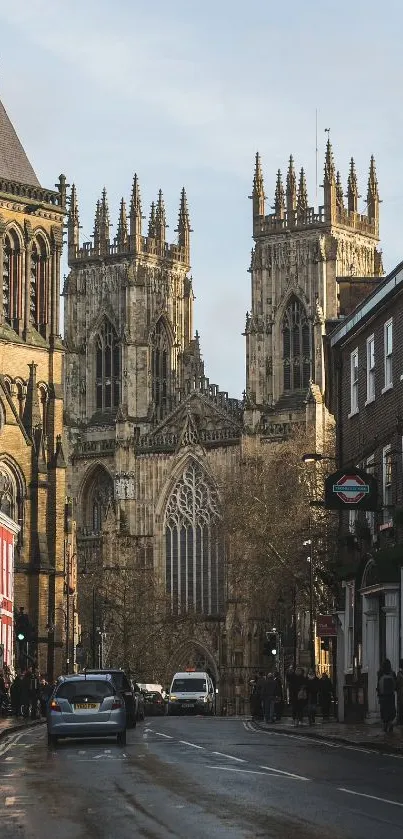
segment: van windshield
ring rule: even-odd
[[[172,692],[205,692],[207,689],[206,680],[199,678],[190,678],[186,679],[175,679],[172,686]]]

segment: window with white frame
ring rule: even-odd
[[[388,388],[392,386],[393,382],[393,372],[392,368],[393,354],[393,320],[392,318],[384,324],[384,388]]]
[[[366,346],[367,376],[367,389],[366,402],[369,403],[375,399],[375,346],[374,335],[372,335],[367,339]]]
[[[352,415],[358,411],[358,347],[351,353],[350,360],[350,414]]]
[[[383,498],[384,516],[383,514],[384,523],[390,522],[392,518],[393,488],[393,466],[391,446],[389,445],[383,449]]]
[[[371,536],[373,538],[375,534],[375,511],[366,511],[366,517]],[[374,473],[375,459],[375,455],[373,454],[367,458],[366,465],[367,470],[372,476]]]

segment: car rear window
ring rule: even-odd
[[[172,691],[185,692],[202,692],[206,691],[206,680],[199,678],[188,678],[186,679],[175,679],[172,686]]]
[[[110,682],[99,680],[80,680],[63,683],[57,690],[57,697],[66,699],[69,701],[74,700],[80,697],[87,697],[93,699],[101,700],[109,696],[114,695],[114,689]]]

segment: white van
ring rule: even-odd
[[[168,714],[192,712],[213,715],[215,712],[215,695],[214,686],[208,673],[200,671],[186,671],[184,672],[177,672],[174,676],[171,685],[168,700]]]

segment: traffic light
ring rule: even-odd
[[[277,657],[279,649],[278,636],[277,632],[266,632],[266,640],[263,647],[263,651],[265,655],[270,656]]]
[[[25,614],[24,607],[20,607],[15,621],[15,631],[17,639],[21,644],[30,640],[31,631],[31,627],[28,616],[29,615]]]

